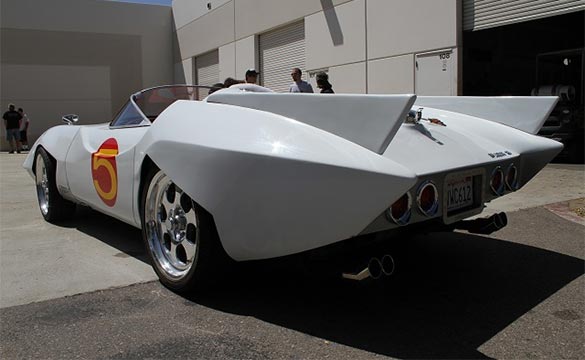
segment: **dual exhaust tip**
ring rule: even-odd
[[[493,215],[487,218],[476,219],[472,220],[464,220],[459,222],[455,224],[455,229],[465,230],[471,233],[478,234],[488,235],[503,228],[507,225],[508,221],[506,213],[500,212]]]
[[[359,272],[354,274],[348,273],[342,273],[342,278],[350,280],[358,281],[362,281],[370,278],[375,280],[379,279],[383,276],[391,276],[394,272],[395,268],[395,264],[394,260],[391,255],[386,254],[380,259],[375,257],[370,259],[366,268]]]
[[[392,256],[387,254],[380,258],[374,257],[369,260],[367,267],[357,273],[342,273],[342,278],[357,281],[362,281],[368,279],[378,280],[383,276],[391,276],[395,270],[395,262]],[[503,211],[486,218],[470,220],[462,220],[455,224],[456,229],[466,230],[471,233],[488,235],[505,227],[508,222],[507,216]]]

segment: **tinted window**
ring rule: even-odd
[[[143,117],[129,101],[126,104],[114,120],[111,125],[114,126],[139,125],[143,121]]]
[[[154,121],[165,109],[178,100],[187,100],[198,101],[204,98],[208,93],[209,87],[201,87],[193,86],[177,85],[175,86],[165,86],[148,89],[136,94],[133,99],[138,107],[150,121]]]

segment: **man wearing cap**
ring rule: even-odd
[[[252,84],[256,84],[257,80],[257,77],[259,73],[255,69],[251,68],[252,69],[248,69],[245,74],[245,82],[248,83]]]

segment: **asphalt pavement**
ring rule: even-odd
[[[0,154],[1,184],[0,295],[0,358],[162,358],[271,359],[459,358],[585,358],[585,276],[585,226],[568,201],[585,197],[584,166],[550,165],[514,197],[493,202],[486,211],[508,211],[509,226],[489,237],[464,233],[403,234],[398,237],[379,237],[378,254],[391,253],[396,261],[396,273],[382,281],[356,283],[330,277],[328,263],[297,258],[248,264],[236,274],[199,296],[180,296],[162,287],[145,261],[138,229],[82,208],[73,222],[59,227],[43,222],[36,203],[33,182],[20,167],[24,156]]]

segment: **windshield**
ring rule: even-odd
[[[132,99],[140,110],[150,121],[154,121],[160,114],[164,110],[173,103],[178,100],[187,100],[200,101],[208,95],[210,87],[202,86],[174,85],[168,85],[144,90],[132,96]]]

